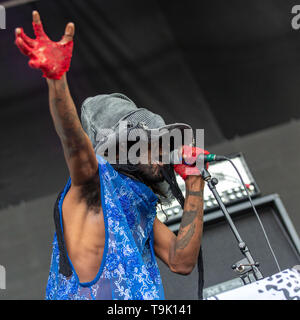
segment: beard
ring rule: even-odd
[[[164,177],[162,173],[161,168],[159,165],[155,164],[139,164],[137,165],[138,169],[138,172],[142,179],[148,182],[149,183],[157,183],[162,182],[164,181]]]

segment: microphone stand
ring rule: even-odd
[[[246,244],[242,239],[235,226],[220,196],[217,191],[215,186],[217,185],[218,181],[216,178],[211,178],[211,176],[207,169],[204,167],[201,171],[202,178],[207,182],[209,188],[213,194],[223,213],[238,243],[238,246],[240,250],[245,257],[245,258],[232,265],[232,269],[238,273],[244,285],[264,278],[258,268],[260,263],[255,262]]]

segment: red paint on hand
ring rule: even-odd
[[[36,39],[32,39],[27,36],[21,27],[20,32],[16,32],[16,38],[15,43],[23,54],[29,57],[30,59],[28,63],[31,68],[41,69],[44,77],[57,80],[61,78],[63,74],[69,70],[72,56],[73,46],[73,40],[65,41],[64,36],[60,42],[51,41],[43,30],[42,22],[38,23],[33,22],[33,27]]]
[[[195,164],[197,157],[201,154],[209,154],[209,152],[203,149],[197,147],[193,147],[184,145],[182,148],[182,156],[185,162],[188,163]],[[190,175],[201,175],[199,169],[194,165],[187,165],[183,163],[184,164],[175,164],[174,167],[175,172],[179,174],[183,179],[184,181]],[[207,169],[208,167],[208,162],[207,164]]]

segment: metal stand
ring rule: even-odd
[[[207,169],[203,168],[201,171],[202,178],[207,182],[209,188],[213,194],[221,209],[238,243],[239,248],[242,253],[246,258],[239,261],[232,265],[233,270],[238,273],[244,284],[247,284],[258,280],[263,279],[263,274],[258,270],[259,263],[254,261],[248,248],[246,244],[242,239],[237,230],[226,208],[222,201],[220,196],[217,191],[215,186],[217,185],[218,181],[216,178],[211,178],[211,176]]]

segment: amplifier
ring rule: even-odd
[[[227,161],[221,161],[219,162],[214,162],[209,164],[209,171],[212,177],[216,178],[219,182],[216,187],[223,201],[226,206],[232,205],[248,199],[247,194],[233,166]],[[229,156],[229,157],[234,163],[239,171],[252,198],[256,197],[261,193],[247,165],[242,152]],[[168,206],[162,206],[162,210],[158,211],[157,214],[158,219],[167,225],[171,225],[181,219],[182,213],[182,209],[176,199]],[[204,187],[204,214],[214,211],[219,207],[211,192],[207,186]],[[177,182],[185,197],[185,184],[183,179],[177,174]]]
[[[240,251],[236,240],[225,219],[221,210],[216,210],[205,215],[203,220],[204,224],[202,242],[204,269],[204,288],[203,295],[205,299],[242,286],[244,285],[238,275],[232,270],[231,266],[243,257]],[[299,237],[280,198],[277,194],[273,194],[263,197],[254,199],[253,202],[261,219],[279,263],[281,271],[300,264],[300,242]],[[278,270],[268,247],[256,217],[248,200],[242,202],[228,207],[228,211],[236,226],[242,238],[246,243],[254,259],[260,263],[260,269],[264,277],[268,277],[274,275]],[[194,300],[198,299],[198,272],[196,266],[190,275],[184,276],[173,273],[157,258],[165,290],[166,299],[189,299]],[[177,222],[167,227],[177,234],[180,224],[180,220]]]

